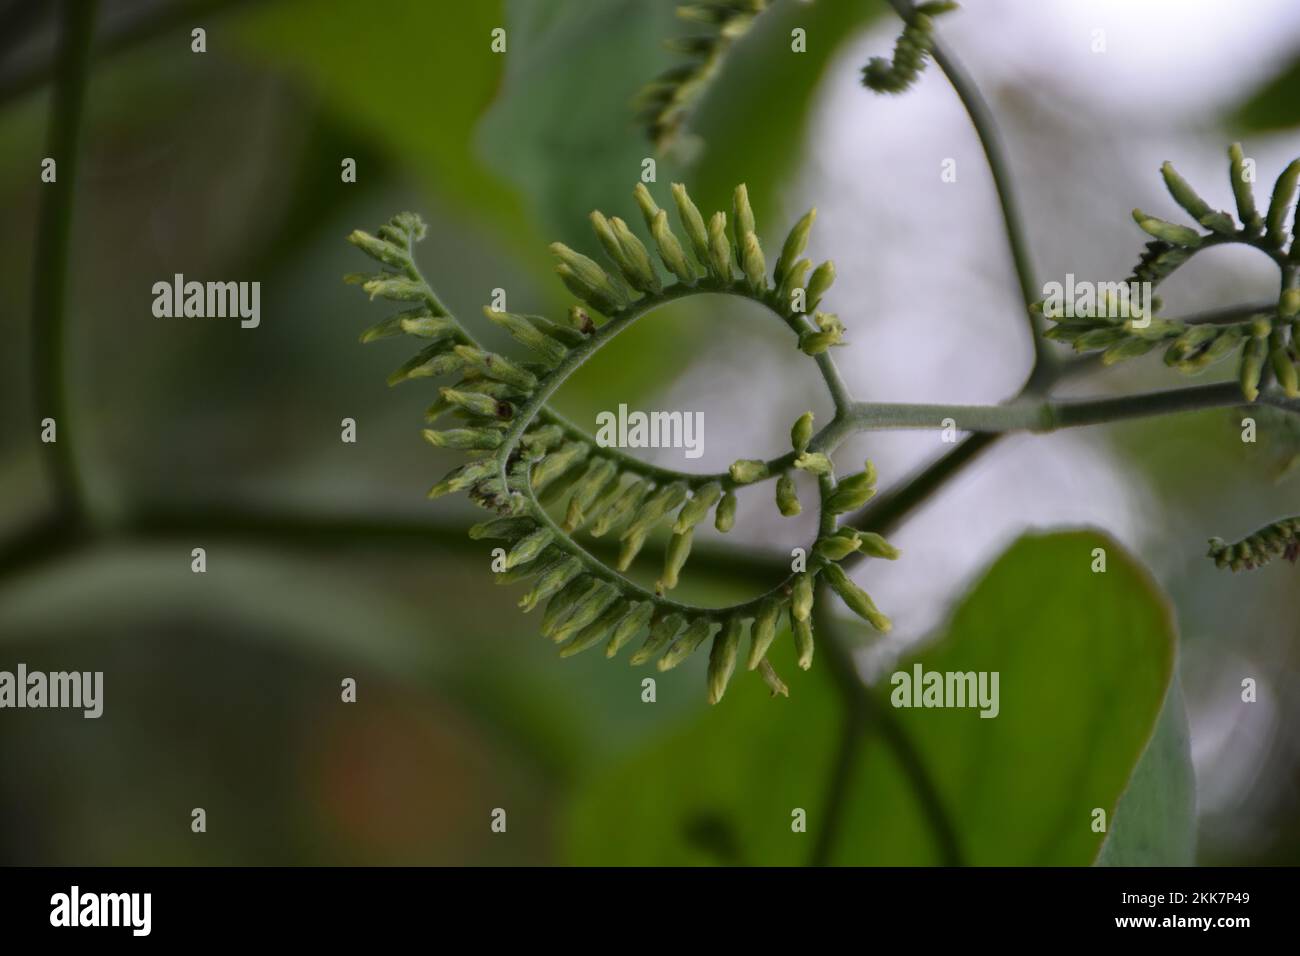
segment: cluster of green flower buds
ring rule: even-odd
[[[1289,397],[1300,397],[1300,355],[1297,350],[1297,327],[1300,321],[1300,242],[1295,241],[1296,226],[1293,218],[1289,251],[1287,221],[1300,180],[1300,159],[1289,164],[1279,177],[1266,214],[1258,213],[1241,144],[1229,147],[1229,167],[1240,226],[1227,211],[1216,210],[1203,200],[1169,162],[1160,168],[1169,193],[1206,233],[1134,210],[1134,219],[1152,237],[1131,277],[1119,286],[1136,289],[1139,283],[1159,284],[1201,249],[1229,243],[1249,245],[1266,251],[1282,267],[1284,280],[1276,309],[1223,322],[1184,322],[1155,316],[1161,306],[1157,297],[1137,311],[1108,291],[1092,315],[1050,316],[1057,324],[1046,333],[1048,338],[1069,343],[1079,352],[1100,350],[1105,364],[1136,357],[1163,346],[1166,365],[1194,374],[1231,355],[1238,355],[1238,376],[1245,399],[1256,401],[1265,376],[1270,371]],[[1044,302],[1030,307],[1041,312]]]
[[[877,93],[898,94],[907,90],[924,69],[933,45],[933,17],[957,9],[957,3],[936,1],[918,4],[907,19],[903,30],[896,43],[892,60],[881,57],[872,58],[862,71],[862,84]]]
[[[1251,570],[1264,565],[1276,558],[1282,557],[1294,564],[1300,555],[1300,517],[1290,517],[1270,524],[1240,541],[1230,544],[1219,538],[1210,538],[1208,554],[1220,568],[1228,567],[1233,571]]]
[[[731,45],[749,30],[754,18],[765,10],[771,0],[703,0],[677,7],[677,13],[680,18],[699,27],[701,32],[668,41],[669,48],[685,57],[684,61],[663,72],[642,90],[638,97],[638,121],[644,124],[648,136],[659,150],[667,149],[677,137],[692,107],[720,68]]]

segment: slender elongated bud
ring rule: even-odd
[[[733,276],[733,263],[731,247],[726,234],[726,213],[716,212],[710,220],[708,227],[709,249],[709,269],[714,278],[725,283],[731,283]]]
[[[656,664],[658,670],[667,671],[677,666],[692,654],[710,637],[714,623],[708,618],[701,617],[693,620]]]
[[[839,534],[833,534],[818,539],[814,546],[814,553],[830,561],[838,561],[859,549],[860,545],[860,538]]]
[[[649,533],[648,529],[637,527],[628,527],[620,537],[620,550],[615,565],[618,571],[625,572],[629,569],[644,545]]]
[[[400,269],[407,268],[410,264],[409,256],[406,250],[393,243],[372,235],[361,230],[355,230],[347,236],[346,240],[371,257],[387,265]]]
[[[566,315],[569,325],[576,331],[585,336],[591,335],[595,330],[595,324],[585,309],[577,305],[570,307]]]
[[[728,470],[734,482],[740,484],[748,484],[762,479],[768,476],[768,469],[765,462],[755,459],[741,459],[733,463]]]
[[[800,259],[788,270],[778,284],[776,295],[787,315],[795,313],[793,297],[795,290],[802,289],[805,283],[805,277],[812,266],[810,261],[806,259]],[[807,311],[807,298],[805,293],[803,307],[798,310],[801,314]]]
[[[558,644],[579,633],[598,620],[606,609],[618,599],[619,590],[613,583],[601,582],[577,603],[569,616],[550,633],[551,640]],[[592,642],[593,643],[603,637],[605,632],[600,632]]]
[[[764,659],[768,650],[775,639],[783,603],[774,597],[768,597],[761,602],[751,628],[751,644],[747,662],[747,669],[753,671]]]
[[[540,356],[546,362],[551,365],[557,364],[569,353],[566,345],[542,332],[524,316],[494,310],[485,307],[482,312],[490,321],[504,329],[517,341]]]
[[[791,441],[793,449],[797,452],[802,453],[806,451],[813,436],[814,414],[810,411],[800,416],[793,425],[791,431]]]
[[[547,529],[540,528],[524,537],[515,544],[506,557],[505,566],[507,570],[530,561],[539,555],[554,539],[553,533]]]
[[[666,210],[659,210],[650,224],[651,233],[659,250],[661,259],[666,267],[683,283],[693,283],[696,278],[695,270],[690,264],[680,243],[669,227]]]
[[[425,440],[436,447],[469,450],[491,450],[500,446],[502,439],[501,433],[495,429],[475,428],[440,430],[423,429],[422,434]]]
[[[570,557],[545,570],[527,593],[520,599],[519,606],[527,613],[571,584],[580,574],[582,567],[581,561],[575,557]]]
[[[1191,228],[1179,225],[1149,216],[1137,208],[1133,212],[1133,218],[1140,228],[1157,239],[1185,248],[1198,248],[1202,241],[1201,235]]]
[[[642,500],[649,491],[649,486],[645,481],[638,479],[629,484],[601,515],[595,521],[590,530],[593,537],[600,537],[622,524],[639,507]]]
[[[713,481],[706,484],[696,490],[689,501],[684,505],[678,515],[673,527],[674,533],[681,533],[691,529],[705,517],[709,509],[722,496],[722,487],[720,482]]]
[[[673,533],[665,553],[665,561],[663,571],[656,586],[661,594],[677,586],[680,572],[688,558],[691,548],[693,536],[693,529],[689,529],[683,532]]]
[[[521,441],[532,454],[541,455],[561,442],[566,434],[560,425],[551,424],[539,427],[525,434]]]
[[[610,225],[619,244],[629,268],[626,278],[633,287],[647,293],[656,294],[662,287],[647,249],[622,219],[615,217],[610,220]]]
[[[537,524],[532,518],[524,516],[512,516],[492,519],[473,525],[467,533],[472,540],[495,539],[514,541],[536,530]]]
[[[1270,349],[1269,360],[1279,385],[1283,388],[1288,398],[1300,397],[1300,377],[1289,351],[1283,329],[1280,325],[1272,331],[1270,338]]]
[[[792,619],[792,629],[795,648],[797,666],[804,670],[810,669],[813,659],[814,645],[811,616],[806,619]]]
[[[451,493],[462,491],[482,479],[488,477],[498,470],[499,464],[491,458],[465,464],[455,468],[429,490],[427,497],[433,499]]]
[[[721,533],[727,533],[733,528],[735,520],[737,504],[737,497],[734,490],[728,490],[723,496],[718,505],[715,514],[715,529]]]
[[[833,468],[831,460],[824,453],[804,451],[795,457],[794,464],[795,468],[817,475],[829,475]]]
[[[840,480],[827,498],[826,507],[831,513],[842,513],[858,509],[875,495],[875,472],[868,462],[868,468],[860,473],[848,476]]]
[[[1277,180],[1266,217],[1266,234],[1265,241],[1274,248],[1280,249],[1286,241],[1287,236],[1286,223],[1286,216],[1300,180],[1300,159],[1296,159],[1287,166]]]
[[[387,384],[391,387],[409,380],[442,376],[460,371],[466,364],[463,358],[454,351],[445,351],[445,343],[440,343],[422,350],[388,376]]]
[[[806,289],[806,311],[813,311],[834,281],[836,273],[833,261],[827,260],[816,268],[809,279]]]
[[[598,495],[612,482],[616,483],[618,471],[617,466],[605,459],[598,459],[589,463],[585,472],[575,485],[567,507],[563,530],[571,533],[583,524]]]
[[[507,419],[511,417],[512,407],[509,403],[480,392],[465,391],[445,386],[439,390],[444,400],[452,407],[459,408],[473,415],[495,419]]]
[[[631,604],[627,599],[613,601],[596,620],[584,626],[560,651],[560,657],[567,658],[588,649],[604,639],[628,613]]]
[[[901,552],[880,535],[872,532],[859,532],[858,536],[860,540],[862,552],[873,557],[889,560],[895,560],[899,557]]]
[[[778,696],[789,697],[788,687],[781,679],[771,664],[766,660],[762,660],[759,665],[759,672],[768,687],[772,697]]]
[[[1245,160],[1242,148],[1240,143],[1233,143],[1229,149],[1231,182],[1240,220],[1247,232],[1258,233],[1263,230],[1263,221],[1257,210],[1251,182],[1247,180],[1245,172]]]
[[[620,650],[629,643],[650,623],[654,610],[654,605],[652,601],[635,602],[631,609],[617,624],[604,651],[607,658],[614,658]]]
[[[563,552],[552,546],[532,561],[509,570],[495,573],[494,580],[496,584],[501,585],[515,583],[546,572],[556,567],[564,561]]]
[[[544,613],[540,628],[542,635],[550,638],[567,619],[577,606],[593,597],[600,589],[604,583],[592,577],[584,575],[574,579],[562,589],[550,600]]]
[[[535,375],[501,355],[489,352],[466,345],[456,345],[454,349],[455,354],[461,357],[466,366],[477,370],[486,377],[512,385],[525,391],[532,391],[536,386],[538,381]]]
[[[812,611],[814,600],[813,575],[807,571],[795,576],[791,597],[791,612],[794,619],[799,620],[804,620],[808,618]]]
[[[648,228],[653,229],[653,224],[658,215],[660,210],[646,186],[642,183],[638,182],[634,188],[633,195]]]
[[[750,203],[746,184],[742,183],[735,187],[733,194],[733,219],[732,223],[736,252],[743,256],[743,250],[747,235],[755,232],[755,221]]]
[[[766,263],[759,241],[755,233],[749,232],[744,235],[741,250],[741,263],[749,288],[756,294],[761,294],[766,291]]]
[[[786,472],[777,479],[775,490],[775,496],[778,509],[781,515],[787,517],[797,516],[801,511],[801,506],[797,494],[797,490],[794,479]]]
[[[882,633],[887,633],[893,625],[888,617],[881,613],[867,593],[852,581],[840,565],[831,563],[823,565],[822,573],[830,587],[836,592],[848,607]]]
[[[1160,344],[1158,339],[1146,339],[1138,337],[1127,337],[1109,346],[1103,352],[1101,358],[1102,364],[1108,366],[1113,365],[1121,361],[1142,356],[1151,351]]]
[[[785,241],[774,271],[774,280],[778,287],[784,288],[784,280],[803,254],[808,242],[810,232],[815,220],[817,211],[814,206],[792,228]]]
[[[453,336],[459,328],[455,321],[447,317],[435,317],[426,307],[405,310],[387,318],[364,331],[359,340],[364,344],[402,334],[407,334],[422,338],[433,339],[443,339]]]
[[[1239,379],[1243,394],[1249,403],[1258,400],[1262,377],[1268,355],[1268,338],[1253,335],[1247,342],[1243,350],[1239,370]]]
[[[674,183],[671,188],[678,211],[681,224],[690,242],[692,249],[699,264],[707,269],[710,262],[710,246],[708,234],[702,216],[682,184]]]
[[[1230,216],[1209,206],[1181,176],[1168,161],[1161,166],[1161,172],[1169,192],[1176,202],[1181,206],[1201,225],[1221,234],[1231,235],[1237,230]]]
[[[677,613],[670,613],[652,625],[650,632],[642,646],[631,656],[629,663],[634,666],[638,666],[652,658],[669,645],[686,623],[684,617]]]
[[[390,274],[382,274],[366,279],[361,285],[372,301],[376,298],[384,298],[394,301],[420,301],[426,298],[427,290],[423,283],[411,279],[405,276]]]
[[[1293,319],[1300,318],[1300,288],[1290,288],[1283,291],[1279,296],[1278,314],[1281,319]]]
[[[711,650],[707,675],[708,697],[710,704],[716,704],[721,700],[734,671],[743,634],[744,620],[738,615],[733,615],[726,623],[724,627],[714,638]]]
[[[556,266],[556,273],[564,284],[572,293],[594,309],[608,316],[615,315],[625,308],[628,301],[625,295],[607,281],[604,287],[594,287],[582,282],[568,265],[562,263]]]
[[[532,469],[531,482],[533,489],[540,492],[570,468],[586,459],[590,451],[590,446],[583,442],[569,442],[540,460]]]

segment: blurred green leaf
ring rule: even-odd
[[[1168,607],[1147,573],[1114,542],[1094,531],[1023,537],[1001,557],[956,610],[945,635],[898,670],[993,671],[1000,673],[1000,713],[982,720],[975,709],[901,709],[891,712],[928,769],[956,831],[965,862],[983,865],[1086,865],[1094,860],[1103,837],[1091,829],[1093,808],[1104,808],[1109,821],[1154,728],[1173,672],[1175,633]],[[803,863],[815,842],[842,714],[824,664],[804,676],[778,660],[777,668],[792,675],[790,700],[768,700],[757,680],[744,676],[721,704],[629,763],[593,780],[573,803],[567,836],[570,860],[587,864]],[[939,861],[932,835],[894,755],[876,735],[867,735],[851,785],[847,815],[836,838],[833,862],[845,864],[925,864]],[[791,833],[791,812],[797,807],[808,811],[808,834]],[[1092,550],[1101,546],[1109,554],[1106,574],[1091,573]],[[891,687],[873,691],[886,708]]]
[[[1191,761],[1189,731],[1180,682],[1175,678],[1171,685],[1153,737],[1137,767],[1121,800],[1112,825],[1097,860],[1097,865],[1118,866],[1191,866],[1195,861],[1196,818],[1194,773]]]
[[[1234,124],[1250,131],[1268,131],[1288,129],[1300,124],[1300,55],[1288,63],[1271,79],[1256,89],[1233,110]]]

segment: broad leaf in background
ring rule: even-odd
[[[1104,834],[1092,831],[1093,810],[1100,807],[1114,826],[1116,808],[1154,730],[1173,675],[1176,637],[1169,608],[1145,571],[1113,541],[1092,531],[1023,537],[1001,557],[961,603],[942,637],[897,669],[999,672],[999,714],[983,720],[976,709],[894,709],[891,713],[928,769],[958,837],[964,863],[983,865],[1088,865],[1096,858]],[[571,861],[592,864],[806,863],[817,837],[832,757],[843,719],[824,663],[806,674],[792,673],[790,700],[768,700],[758,680],[738,680],[724,703],[619,769],[593,780],[574,802],[567,835]],[[871,732],[866,734],[831,861],[843,864],[923,864],[940,862],[933,835],[892,752]],[[1185,752],[1169,751],[1168,759],[1151,759],[1142,788],[1183,806],[1191,780]],[[1093,548],[1107,549],[1107,571],[1094,574],[1090,568]],[[808,833],[793,833],[790,822],[796,808],[807,811]],[[881,707],[890,707],[888,684],[874,690]]]
[[[1292,60],[1272,79],[1257,89],[1233,111],[1235,123],[1250,131],[1274,131],[1288,129],[1300,124],[1300,56]]]

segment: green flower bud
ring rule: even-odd
[[[797,490],[793,478],[788,474],[782,474],[776,482],[775,495],[778,509],[782,516],[788,517],[797,516],[801,511],[801,506],[797,496]]]
[[[681,224],[690,242],[696,258],[701,266],[708,268],[710,261],[710,244],[707,230],[701,215],[682,184],[674,183],[671,188],[678,211]]]
[[[369,295],[371,300],[380,297],[395,301],[419,301],[426,298],[427,290],[424,284],[404,276],[389,274],[383,274],[367,279],[362,285],[363,290]]]
[[[713,277],[723,283],[731,283],[733,279],[733,270],[732,251],[726,235],[726,215],[717,211],[710,220],[708,225],[709,251],[708,265]]]
[[[649,534],[648,530],[631,527],[620,536],[620,551],[615,565],[618,571],[625,572],[629,569],[642,548]]]
[[[564,561],[564,553],[556,547],[551,547],[532,561],[509,570],[494,573],[494,582],[499,585],[515,583],[548,571],[556,567]]]
[[[657,294],[662,287],[647,249],[638,237],[633,233],[622,219],[614,216],[610,223],[629,268],[625,275],[628,281],[633,287],[650,294]]]
[[[880,535],[872,532],[861,532],[857,534],[860,540],[862,552],[872,557],[880,558],[888,560],[895,560],[900,556],[900,552]]]
[[[816,219],[816,208],[814,207],[802,217],[791,230],[785,241],[774,271],[774,279],[778,286],[784,288],[785,280],[802,255],[806,247],[811,229]],[[788,294],[784,297],[788,302]]]
[[[695,270],[690,264],[680,243],[669,227],[666,211],[659,210],[650,225],[650,230],[660,252],[661,259],[666,267],[683,283],[693,283],[696,278]]]
[[[595,332],[595,324],[588,313],[580,306],[575,305],[570,307],[566,316],[571,327],[586,337]]]
[[[747,669],[752,671],[757,668],[764,659],[768,650],[775,639],[777,626],[783,606],[779,600],[773,597],[769,597],[761,601],[751,628],[751,644],[747,662]]]
[[[860,539],[845,535],[835,534],[819,538],[813,548],[815,554],[829,561],[839,561],[848,555],[858,550],[860,545]]]
[[[1300,376],[1290,354],[1282,329],[1276,328],[1270,338],[1270,350],[1269,359],[1278,382],[1289,398],[1300,397]]]
[[[653,230],[653,224],[658,215],[660,210],[644,183],[638,182],[634,188],[633,195],[648,228]]]
[[[1148,339],[1137,337],[1127,337],[1106,348],[1101,357],[1103,365],[1109,366],[1128,359],[1142,356],[1156,347],[1160,343],[1155,339]]]
[[[836,273],[833,261],[827,260],[816,268],[809,279],[806,289],[807,311],[812,311],[833,283]]]
[[[737,254],[743,258],[743,251],[747,235],[755,232],[755,222],[748,195],[746,184],[742,183],[735,187],[733,194],[733,232]]]
[[[769,688],[771,697],[779,696],[788,697],[790,692],[768,660],[762,660],[759,666],[759,671],[763,679]]]
[[[1108,326],[1093,329],[1075,338],[1074,349],[1079,352],[1108,348],[1127,339],[1129,334],[1121,327]]]
[[[708,694],[709,704],[716,704],[721,700],[735,668],[743,633],[744,621],[737,615],[733,615],[727,622],[723,629],[714,639],[710,654],[707,676]]]
[[[832,463],[828,456],[819,452],[808,452],[804,451],[795,457],[794,464],[795,468],[817,475],[829,475],[833,469]]]
[[[776,293],[776,298],[781,304],[785,314],[790,315],[794,314],[793,301],[792,297],[796,289],[802,288],[805,283],[805,277],[812,266],[810,261],[806,259],[799,259],[785,274],[779,282]],[[805,308],[800,311],[806,311],[806,293],[805,296]]]
[[[501,433],[493,429],[465,428],[440,431],[425,429],[421,432],[425,440],[436,447],[472,450],[491,450],[500,446],[502,438]]]
[[[792,587],[791,606],[792,616],[797,620],[805,620],[810,616],[814,601],[813,575],[807,571],[796,576]]]
[[[585,460],[591,451],[590,446],[583,442],[568,442],[539,461],[534,465],[531,476],[532,488],[539,493],[573,466]]]
[[[696,490],[689,501],[682,508],[673,527],[674,533],[681,533],[690,530],[705,517],[709,509],[722,496],[722,487],[720,482],[708,482]]]
[[[843,513],[855,510],[860,507],[875,495],[875,479],[874,468],[869,468],[866,471],[841,479],[827,498],[826,507],[831,513]]]
[[[538,381],[535,375],[501,355],[465,345],[456,345],[454,350],[467,366],[494,380],[505,382],[530,393],[537,385]]]
[[[657,584],[657,589],[661,594],[677,586],[680,572],[688,558],[691,548],[693,536],[693,528],[685,531],[673,534],[666,550],[664,568],[661,576]]]
[[[537,523],[530,517],[520,516],[516,517],[500,517],[472,525],[467,535],[473,540],[496,539],[515,541],[537,529]]]
[[[1286,241],[1287,236],[1285,219],[1300,180],[1300,158],[1291,162],[1284,170],[1277,180],[1266,217],[1267,230],[1265,239],[1266,243],[1279,250]]]
[[[816,332],[806,331],[799,334],[798,344],[801,351],[810,356],[815,356],[823,353],[833,346],[839,344],[841,336],[836,332]]]
[[[509,403],[480,392],[455,389],[445,385],[439,390],[442,397],[450,406],[462,409],[470,414],[495,419],[509,419],[514,411]]]
[[[718,505],[715,514],[715,529],[721,533],[728,533],[734,525],[737,503],[737,498],[733,490],[728,490],[723,496]]]
[[[1258,400],[1262,377],[1268,354],[1267,338],[1252,336],[1247,342],[1242,354],[1239,370],[1239,379],[1243,394],[1249,403]]]
[[[795,648],[797,665],[804,670],[810,669],[813,660],[814,646],[811,617],[792,620],[792,628]]]
[[[1232,235],[1237,231],[1231,217],[1210,207],[1175,170],[1171,163],[1167,162],[1161,166],[1161,172],[1171,196],[1201,225],[1223,234]]]
[[[399,269],[404,269],[410,266],[410,260],[406,250],[392,243],[376,237],[361,230],[355,230],[346,237],[349,242],[368,255],[386,265]]]
[[[793,449],[797,452],[802,453],[806,451],[813,436],[814,415],[810,410],[798,418],[791,429],[791,441]]]
[[[867,593],[855,584],[838,564],[825,564],[822,570],[828,584],[840,597],[848,607],[882,633],[887,633],[893,626],[888,617],[881,613]]]
[[[753,459],[742,459],[733,463],[728,470],[734,482],[740,484],[748,484],[765,478],[768,474],[768,470],[764,461]]]
[[[1240,220],[1248,232],[1257,233],[1263,229],[1263,222],[1256,207],[1252,186],[1245,176],[1245,159],[1240,143],[1234,143],[1229,148],[1231,182]]]
[[[563,440],[565,433],[561,426],[552,424],[537,428],[525,434],[522,439],[522,444],[533,454],[543,454]]]
[[[766,265],[763,253],[755,232],[745,233],[741,248],[741,264],[750,290],[756,294],[761,294],[766,291]]]
[[[595,588],[577,603],[571,613],[550,635],[552,641],[559,644],[580,633],[589,626],[597,622],[607,608],[618,600],[619,590],[613,583],[601,582]],[[601,631],[592,643],[602,638],[607,631]]]
[[[567,346],[543,333],[524,316],[494,310],[484,307],[483,314],[491,321],[504,329],[517,341],[540,356],[547,364],[555,365],[562,361],[568,353]]]
[[[685,624],[683,616],[677,613],[670,613],[652,625],[650,632],[642,646],[631,656],[630,661],[631,666],[638,666],[656,655],[672,641]]]
[[[542,602],[557,594],[574,582],[581,572],[582,564],[578,558],[570,557],[546,569],[537,580],[531,590],[521,598],[519,605],[526,613],[531,611]]]
[[[1157,239],[1185,248],[1198,248],[1202,241],[1202,236],[1193,229],[1148,216],[1139,209],[1134,209],[1133,214],[1134,219],[1141,229]]]
[[[546,528],[540,528],[518,541],[512,548],[506,557],[505,566],[507,570],[530,561],[539,555],[554,539],[553,533]]]
[[[1283,291],[1279,296],[1278,314],[1280,318],[1289,319],[1300,317],[1300,288],[1290,288]]]
[[[571,532],[580,527],[584,520],[588,509],[600,493],[610,482],[615,480],[618,473],[617,466],[605,459],[597,459],[590,462],[582,476],[573,487],[573,492],[569,501],[563,528],[567,532]]]
[[[691,621],[686,630],[657,662],[656,666],[659,671],[667,671],[677,666],[697,650],[712,635],[713,623],[709,618],[701,617]]]
[[[619,525],[631,515],[640,505],[641,501],[649,491],[649,486],[645,481],[638,479],[629,484],[599,517],[595,521],[590,530],[592,537],[600,537]]]
[[[556,594],[550,601],[544,613],[540,628],[543,636],[550,638],[566,620],[578,605],[589,600],[601,589],[605,583],[586,575],[574,579]]]
[[[633,604],[631,609],[618,623],[614,629],[605,650],[606,657],[611,659],[649,624],[654,611],[654,604],[650,601],[644,601]]]
[[[630,602],[625,599],[613,601],[597,619],[583,627],[560,651],[561,658],[567,658],[588,649],[603,640],[628,613]]]
[[[675,482],[655,490],[641,506],[631,524],[621,537],[625,539],[637,533],[647,533],[670,511],[676,508],[684,502],[688,492],[686,484],[682,482]]]
[[[415,379],[436,377],[457,372],[465,366],[465,360],[453,351],[446,351],[446,343],[440,343],[427,347],[388,376],[387,384],[391,387],[406,381]]]
[[[434,499],[453,492],[458,492],[491,475],[498,470],[498,463],[493,459],[484,459],[480,461],[470,462],[460,466],[450,472],[428,492],[428,498]]]

